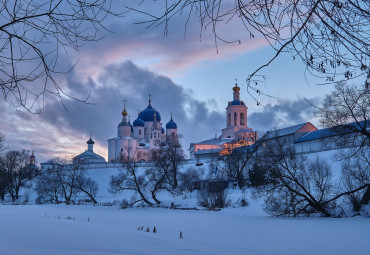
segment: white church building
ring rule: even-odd
[[[122,113],[122,120],[117,127],[117,136],[108,140],[108,162],[117,162],[130,159],[136,161],[150,161],[157,155],[161,145],[169,139],[177,139],[177,124],[174,122],[171,113],[171,118],[164,128],[162,127],[161,116],[159,112],[152,107],[150,98],[149,100],[149,104],[143,111],[139,112],[136,120],[131,124],[127,117],[126,105]]]

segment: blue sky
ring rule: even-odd
[[[232,40],[241,39],[241,44],[234,43],[230,44],[220,43],[217,52],[211,33],[204,32],[200,41],[198,24],[189,24],[185,38],[183,22],[171,22],[168,37],[163,35],[163,27],[146,29],[143,25],[132,25],[137,16],[124,19],[108,19],[106,25],[113,33],[106,33],[104,40],[89,43],[78,51],[71,51],[61,56],[61,67],[67,67],[79,62],[72,72],[65,76],[58,77],[58,81],[66,92],[83,98],[91,91],[90,105],[85,105],[66,98],[67,112],[56,98],[47,96],[42,114],[31,114],[21,109],[16,109],[1,101],[0,108],[2,117],[0,121],[1,132],[5,134],[10,149],[21,149],[34,150],[39,162],[58,156],[71,157],[84,151],[91,130],[96,143],[95,151],[105,157],[107,156],[107,144],[106,140],[116,135],[116,127],[121,118],[122,100],[127,97],[127,107],[132,121],[136,118],[138,109],[144,109],[147,105],[148,94],[152,94],[153,105],[162,114],[162,124],[166,124],[170,116],[170,112],[174,112],[174,119],[178,124],[179,132],[184,134],[183,145],[186,151],[190,143],[214,137],[215,133],[219,134],[225,123],[225,109],[227,102],[232,99],[232,90],[236,77],[241,88],[241,97],[248,107],[249,127],[259,130],[268,130],[309,121],[316,123],[313,117],[313,109],[302,99],[306,98],[316,103],[331,90],[331,86],[317,86],[312,78],[306,81],[304,65],[298,60],[293,61],[289,53],[283,54],[268,67],[259,72],[267,77],[267,82],[262,88],[265,92],[278,98],[258,97],[265,107],[257,107],[256,102],[246,92],[245,80],[249,74],[272,57],[274,53],[262,38],[250,39],[243,28],[237,25],[228,30],[221,26],[221,33]]]

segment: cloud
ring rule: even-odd
[[[312,121],[314,113],[314,108],[306,100],[302,99],[298,99],[294,100],[280,100],[280,103],[272,105],[273,104],[268,104],[263,110],[249,114],[248,119],[248,125],[256,130],[266,131],[277,128],[282,128],[306,122]],[[309,100],[314,104],[316,104],[318,100],[316,99]]]
[[[137,110],[146,108],[148,104],[148,95],[152,94],[152,105],[161,113],[163,126],[169,121],[171,111],[175,121],[178,125],[179,132],[184,134],[183,143],[184,149],[187,150],[190,142],[197,141],[213,136],[215,132],[223,127],[224,121],[223,114],[211,110],[207,103],[195,100],[189,91],[185,91],[182,87],[176,84],[167,77],[156,74],[148,70],[140,68],[132,62],[128,61],[120,64],[113,64],[106,67],[96,81],[89,79],[86,83],[82,82],[74,72],[69,74],[64,82],[72,96],[81,98],[87,95],[91,88],[92,93],[89,100],[90,104],[84,104],[68,99],[63,101],[68,110],[67,112],[59,101],[47,100],[43,114],[32,115],[22,110],[18,111],[1,102],[0,107],[5,116],[0,119],[1,130],[6,134],[8,143],[15,149],[24,148],[30,150],[34,149],[39,159],[43,161],[55,156],[66,156],[71,157],[85,150],[90,130],[93,134],[93,138],[96,142],[95,151],[103,156],[107,157],[107,139],[111,138],[116,136],[116,128],[122,117],[123,99],[127,97],[127,109],[132,121],[137,118]]]
[[[201,63],[208,60],[217,61],[226,60],[243,53],[248,52],[264,47],[268,45],[267,41],[263,38],[258,38],[250,39],[249,34],[245,29],[242,24],[235,24],[231,22],[227,25],[219,24],[220,30],[218,35],[230,41],[235,41],[240,40],[241,44],[218,41],[217,48],[211,29],[200,32],[199,23],[195,22],[191,22],[187,25],[186,34],[183,20],[178,18],[173,20],[169,25],[170,29],[167,36],[164,36],[163,28],[147,28],[143,25],[132,24],[133,19],[112,22],[107,28],[114,33],[108,33],[104,39],[100,41],[87,44],[75,57],[79,59],[77,69],[80,75],[86,77],[94,77],[102,71],[102,67],[114,63],[122,62],[129,59],[133,59],[141,65],[151,66],[151,69],[163,74],[176,74]]]
[[[91,91],[90,104],[80,103],[67,98],[63,101],[68,110],[67,112],[60,102],[47,99],[44,114],[31,114],[22,110],[17,110],[1,102],[0,110],[3,114],[0,123],[1,130],[6,136],[8,144],[14,149],[34,149],[40,162],[56,156],[63,156],[72,157],[84,151],[87,147],[86,142],[89,137],[90,130],[96,143],[94,148],[97,153],[105,157],[107,156],[107,139],[115,137],[118,123],[122,120],[123,99],[127,98],[127,110],[131,118],[131,123],[136,119],[138,110],[142,110],[148,106],[148,95],[152,95],[152,104],[161,114],[163,126],[169,121],[171,111],[179,130],[184,136],[182,142],[184,150],[187,150],[191,142],[198,142],[221,134],[221,130],[225,125],[225,112],[219,112],[212,109],[218,109],[216,101],[205,102],[194,99],[192,93],[175,83],[169,78],[139,67],[129,60],[123,63],[107,65],[95,81],[91,79],[83,83],[74,72],[64,77],[68,92],[75,97],[82,98]],[[303,99],[283,100],[278,104],[270,105],[258,112],[248,113],[248,126],[256,130],[267,130],[293,125],[311,120],[313,115],[313,108]]]

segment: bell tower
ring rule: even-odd
[[[236,82],[234,87],[232,88],[233,92],[233,101],[229,101],[227,106],[226,109],[226,126],[227,127],[222,130],[222,138],[235,138],[235,132],[241,129],[246,128],[247,128],[247,109],[248,109],[244,102],[240,100],[240,88]]]

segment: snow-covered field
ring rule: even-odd
[[[275,218],[265,215],[260,207],[252,205],[247,207],[225,209],[219,212],[203,211],[185,211],[157,208],[131,208],[123,210],[116,207],[78,205],[4,205],[0,206],[0,255],[14,255],[18,254],[37,255],[61,254],[65,255],[106,254],[217,254],[289,254],[300,255],[307,254],[311,255],[326,254],[344,255],[353,254],[369,254],[370,250],[369,232],[370,228],[370,219],[361,217],[336,219],[332,218]],[[154,225],[158,232],[154,233],[145,231],[148,226],[152,232]],[[183,239],[178,238],[181,230],[183,234]],[[144,231],[136,230],[144,225]]]
[[[177,210],[162,208],[146,208],[138,207],[119,210],[119,202],[123,199],[130,200],[133,194],[129,192],[122,194],[114,195],[108,192],[110,176],[117,174],[117,169],[89,169],[87,175],[94,179],[99,185],[97,197],[100,206],[86,205],[49,205],[18,205],[0,204],[0,255],[74,255],[147,254],[160,255],[185,254],[276,255],[318,255],[323,254],[327,255],[370,254],[370,218],[363,217],[343,218],[322,218],[318,217],[302,218],[276,218],[268,216],[263,210],[262,202],[252,200],[248,190],[244,192],[231,189],[227,192],[231,206],[218,212],[204,210],[197,205],[196,193],[184,200],[182,196],[174,197],[168,194],[160,194],[161,205],[168,206],[173,203],[184,208],[196,207],[202,210]],[[33,204],[37,196],[32,188],[22,194],[19,203],[27,198]],[[333,161],[331,165],[335,175],[339,176],[339,164]],[[240,198],[246,198],[250,206],[240,207]],[[330,158],[330,153],[318,153],[319,157]],[[101,205],[115,202],[115,205],[110,207]],[[183,238],[179,238],[180,230],[183,234]],[[203,168],[208,171],[206,163]],[[156,227],[157,233],[151,231]],[[150,232],[145,232],[148,227]],[[137,229],[143,226],[143,230]]]

